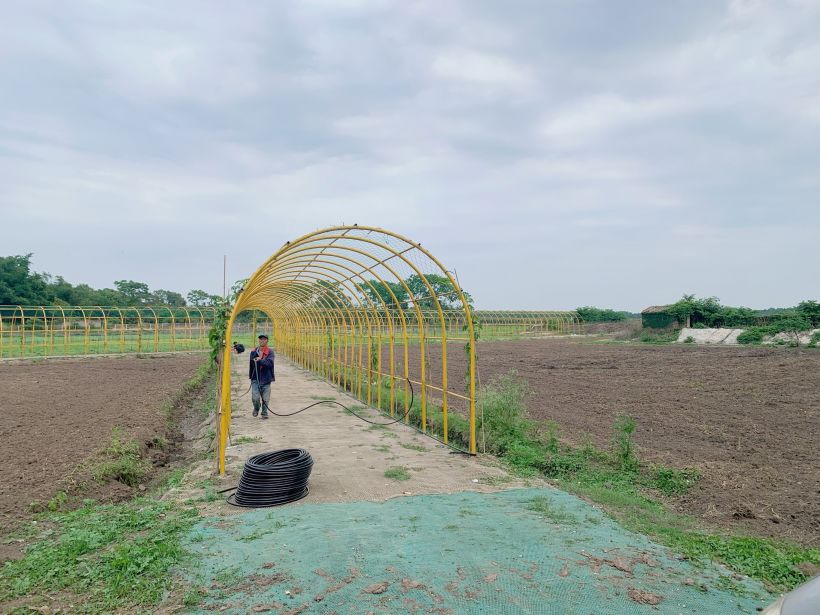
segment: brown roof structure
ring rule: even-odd
[[[661,313],[666,313],[671,306],[671,304],[667,304],[669,305],[651,306],[646,308],[641,312],[642,314]]]

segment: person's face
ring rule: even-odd
[[[264,338],[260,338],[259,341],[259,346],[262,348],[266,347],[268,344],[268,340]]]

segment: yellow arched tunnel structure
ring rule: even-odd
[[[218,470],[225,472],[225,450],[231,423],[231,363],[232,332],[239,313],[256,309],[268,315],[272,328],[270,335],[275,352],[329,380],[363,401],[393,416],[403,416],[406,422],[452,446],[454,436],[472,455],[476,453],[475,375],[475,327],[469,296],[462,290],[454,276],[429,251],[404,236],[383,229],[356,225],[333,227],[313,232],[285,244],[248,279],[234,304],[228,323],[223,349],[218,434]],[[463,320],[462,332],[454,336],[451,325],[454,315]],[[275,405],[275,388],[270,402]]]

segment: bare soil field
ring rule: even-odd
[[[204,360],[202,352],[187,355],[144,357],[131,356],[0,363],[0,405],[3,419],[0,426],[0,532],[5,532],[32,515],[32,502],[46,503],[64,486],[64,480],[80,463],[96,455],[112,441],[112,428],[119,427],[123,434],[144,444],[167,432],[166,416],[162,410],[163,403],[178,393],[185,382],[192,378]],[[115,481],[105,485],[95,485],[82,496],[105,501],[124,499],[133,495],[134,489]],[[161,465],[167,453],[158,450],[152,456],[155,464]]]
[[[807,545],[820,545],[820,349],[666,346],[579,343],[567,340],[547,339],[479,343],[479,375],[483,382],[514,368],[533,388],[528,410],[534,419],[557,421],[563,441],[579,444],[587,432],[600,448],[610,447],[613,423],[619,413],[631,415],[638,423],[634,437],[642,460],[680,468],[693,467],[701,471],[703,477],[685,496],[670,503],[676,508],[715,524],[760,535],[785,538]],[[462,346],[454,344],[448,349],[449,379],[464,377],[465,361]],[[428,367],[434,380],[440,380],[440,349],[430,345]],[[411,365],[418,366],[418,346],[411,350]]]

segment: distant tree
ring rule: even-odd
[[[820,326],[820,303],[814,300],[806,300],[799,303],[795,310],[806,319],[810,321],[813,326]]]
[[[177,307],[186,306],[186,299],[179,293],[161,289],[154,291],[151,295],[151,303],[155,303],[160,305],[164,305]]]
[[[625,320],[629,317],[629,313],[627,312],[598,308],[591,306],[583,306],[575,309],[581,320],[588,323],[597,322],[612,322]]]
[[[408,306],[409,294],[401,283],[388,281],[384,282],[375,279],[371,279],[368,284],[361,284],[360,286],[371,302],[380,308],[384,305],[392,309],[400,308],[405,311]]]
[[[404,280],[411,292],[412,301],[423,309],[435,309],[434,294],[443,309],[453,309],[461,307],[461,300],[454,286],[448,277],[437,274],[424,274],[427,285],[418,274],[414,274]],[[464,295],[469,306],[473,304],[472,298],[466,291]]]
[[[32,253],[23,255],[0,257],[0,304],[13,305],[37,305],[51,302],[45,280],[39,275],[31,271],[31,262]]]
[[[202,290],[194,289],[187,294],[187,303],[193,306],[200,307],[210,307],[218,305],[222,299],[217,295],[209,294]]]
[[[52,277],[50,274],[42,274],[42,277],[48,288],[48,293],[50,297],[49,303],[68,305],[79,305],[76,301],[76,288],[68,282],[61,276]]]
[[[309,302],[323,309],[335,309],[343,307],[353,307],[353,304],[348,295],[338,282],[326,280],[318,280],[309,287],[310,295]]]
[[[747,326],[753,324],[758,315],[755,310],[745,307],[723,307],[719,317],[715,317],[709,324],[709,326],[718,327],[722,326],[729,327],[738,327]]]
[[[118,280],[114,282],[116,289],[123,297],[128,304],[133,305],[138,305],[148,303],[151,297],[151,293],[147,284],[130,280]]]
[[[700,322],[710,326],[715,326],[716,321],[720,319],[723,310],[718,298],[714,297],[704,298],[699,299],[693,294],[689,295],[685,295],[677,302],[669,307],[668,311],[671,315],[675,316],[679,323],[684,324],[689,320],[692,325]]]

